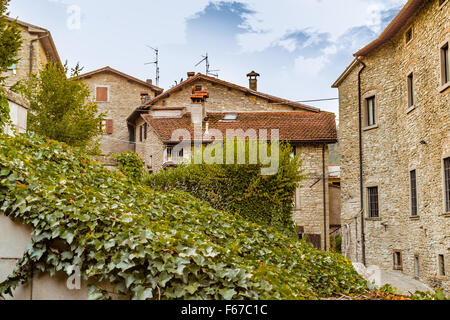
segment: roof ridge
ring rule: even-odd
[[[200,78],[204,79],[208,81],[215,82],[229,87],[233,87],[239,90],[270,100],[274,100],[280,102],[280,104],[284,104],[314,112],[320,112],[321,110],[317,108],[299,103],[286,99],[277,97],[272,95],[253,90],[224,80],[215,78],[205,75],[201,73],[197,73],[194,77],[186,80],[166,91],[148,102],[142,106],[146,107],[150,106],[161,99],[172,93],[177,91],[181,87],[193,82]]]

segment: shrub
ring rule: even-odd
[[[134,182],[138,183],[142,182],[145,175],[144,166],[142,159],[136,153],[131,151],[127,151],[119,155],[114,155],[119,164],[118,169],[130,179]]]
[[[164,170],[150,176],[145,183],[155,189],[163,191],[180,190],[188,192],[196,197],[209,203],[213,208],[239,214],[247,220],[267,226],[272,226],[294,236],[295,232],[292,216],[293,206],[293,197],[295,190],[304,178],[301,168],[302,163],[299,159],[300,155],[291,158],[292,148],[289,144],[280,144],[279,170],[275,175],[267,176],[261,175],[262,164],[248,164],[248,142],[246,146],[247,154],[246,164],[194,164],[182,165],[177,168]],[[225,151],[227,143],[223,143]],[[237,148],[234,148],[236,158]]]
[[[32,273],[49,272],[52,276],[56,271],[72,275],[74,266],[79,266],[83,279],[111,282],[116,293],[138,299],[313,299],[336,294],[356,294],[365,290],[367,284],[355,271],[349,261],[340,255],[321,252],[304,243],[297,242],[271,228],[263,228],[236,215],[217,210],[185,193],[179,192],[161,193],[131,182],[118,172],[110,172],[77,150],[55,141],[33,136],[20,135],[15,138],[0,136],[0,208],[8,217],[31,226],[33,239],[13,273],[0,286],[0,295],[9,294],[16,286],[27,282]],[[90,292],[90,299],[106,298],[108,293],[94,286]]]

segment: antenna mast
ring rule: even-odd
[[[145,63],[145,65],[148,65],[155,64],[156,70],[156,86],[159,86],[160,78],[159,58],[159,50],[158,48],[154,48],[147,45],[147,47],[154,51],[155,53],[155,57],[156,57],[154,62]]]
[[[195,67],[199,66],[201,63],[206,62],[206,75],[210,76],[214,76],[214,77],[218,78],[218,76],[217,72],[221,70],[210,70],[210,66],[208,53],[207,52],[205,56],[202,56],[203,58],[200,62],[195,65]]]

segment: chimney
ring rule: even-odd
[[[249,89],[256,91],[257,91],[257,81],[258,83],[257,77],[260,77],[260,74],[259,74],[254,71],[250,72],[252,73],[247,74],[247,76],[249,79]]]
[[[143,91],[143,93],[142,91],[140,95],[141,97],[141,102],[143,106],[146,102],[150,101],[150,97],[151,98],[148,92]]]
[[[151,85],[153,84],[153,83],[152,79],[147,79],[146,82],[147,83]]]
[[[187,75],[188,79],[190,79],[194,77],[195,76],[195,72],[188,72]]]

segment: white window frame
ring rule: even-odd
[[[450,49],[450,35],[448,35],[446,40],[442,42],[439,46],[439,58],[440,64],[439,68],[440,70],[439,74],[440,78],[439,82],[440,86],[439,91],[442,92],[449,88],[450,87],[450,53],[448,59],[447,63],[449,64],[447,67],[449,74],[447,74],[447,82],[445,82],[445,78],[447,70],[446,71],[445,64],[445,58],[443,52],[444,47],[447,46],[449,51]]]

